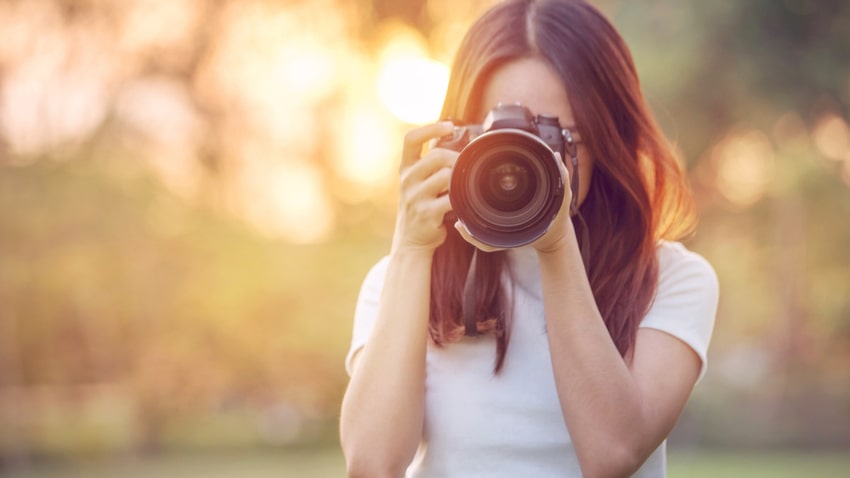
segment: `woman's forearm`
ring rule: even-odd
[[[422,250],[397,250],[391,256],[375,325],[366,345],[358,354],[342,406],[340,430],[342,447],[347,461],[350,476],[401,476],[412,459],[421,439],[424,415],[424,393],[425,363],[430,305],[430,290],[432,251]]]
[[[546,321],[554,374],[563,414],[585,476],[629,476],[658,444],[650,444],[646,438],[645,417],[640,390],[610,336],[596,305],[576,244],[568,244],[554,251],[539,253],[540,259]]]

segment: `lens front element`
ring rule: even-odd
[[[511,158],[505,158],[503,163],[493,167],[482,180],[487,182],[482,191],[484,203],[492,205],[495,209],[507,212],[519,210],[528,202],[530,194],[535,188],[536,178],[529,178],[529,172],[526,166]]]

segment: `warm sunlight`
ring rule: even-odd
[[[442,63],[426,58],[390,58],[382,64],[377,84],[379,96],[383,105],[399,119],[408,123],[419,124],[438,120],[448,82],[449,70],[447,66]]]
[[[332,205],[324,188],[320,171],[309,162],[303,161],[269,162],[260,166],[261,161],[257,160],[246,164],[242,179],[246,193],[242,195],[244,202],[243,207],[248,218],[259,230],[270,236],[283,237],[294,243],[314,243],[325,239],[332,230],[334,221]]]
[[[413,124],[421,124],[438,120],[447,87],[449,72],[448,66],[431,58],[427,41],[420,33],[403,24],[391,22],[384,25],[382,35],[384,39],[379,56],[378,75],[376,83],[377,93],[383,106],[401,121]]]
[[[444,248],[413,251],[440,266],[418,270],[427,287],[416,288],[416,264],[395,275],[399,236],[406,240],[451,218],[420,209],[444,206],[453,154],[433,152],[434,138],[404,155],[405,136],[442,119],[467,120],[463,111],[442,111],[446,97],[461,110],[475,109],[496,68],[523,50],[527,40],[562,73],[603,80],[567,90],[585,127],[613,117],[616,128],[586,128],[600,156],[613,148],[595,143],[622,132],[615,149],[631,149],[652,190],[663,185],[678,213],[694,212],[699,226],[676,244],[663,244],[642,291],[659,290],[649,322],[680,336],[700,359],[703,377],[670,436],[668,477],[713,476],[850,477],[850,54],[850,0],[703,1],[545,0],[522,12],[523,0],[0,0],[0,478],[224,477],[338,477],[360,458],[343,452],[340,430],[343,400],[351,380],[348,354],[381,333],[375,305],[383,283],[397,289],[402,321],[438,308],[457,309],[449,295],[462,295],[473,249],[449,228]],[[506,403],[503,396],[488,396],[511,411],[552,414],[555,423],[534,422],[545,436],[498,442],[510,459],[528,457],[528,470],[581,431],[563,419],[550,364],[537,256],[528,248],[495,255],[478,254],[494,287],[476,294],[517,319],[501,372],[494,367],[502,351],[493,331],[479,338],[448,337],[441,351],[419,326],[426,361],[446,357],[484,381],[506,385],[518,370],[539,359],[535,374],[533,403]],[[579,266],[566,285],[619,279],[598,260],[639,222],[595,215],[577,232],[595,238],[590,273]],[[585,210],[597,214],[615,165],[601,156]],[[643,156],[668,146],[679,168],[664,186]],[[596,290],[602,312],[631,306],[603,290]],[[402,330],[383,345],[383,353],[408,340]],[[355,450],[363,430],[346,433],[346,451]],[[528,84],[520,77],[507,88],[524,97]],[[632,342],[625,336],[610,340],[613,350]],[[643,317],[631,310],[626,334]],[[583,53],[558,62],[562,48]],[[473,422],[487,412],[474,404]]]
[[[380,191],[380,186],[388,183],[397,173],[399,153],[404,132],[389,114],[370,101],[357,101],[346,110],[339,129],[340,139],[337,143],[339,150],[334,156],[338,171],[341,176],[352,183],[346,190],[343,199],[350,202],[357,202]]]

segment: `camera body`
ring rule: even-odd
[[[441,138],[434,146],[454,150],[460,153],[452,171],[449,189],[450,200],[454,212],[472,236],[481,242],[497,248],[512,248],[529,244],[546,233],[561,207],[565,190],[565,179],[557,162],[566,155],[576,164],[575,145],[569,132],[561,127],[558,118],[544,115],[535,116],[526,108],[518,104],[508,105],[500,104],[489,112],[481,125],[457,126],[451,135]]]
[[[524,131],[535,135],[554,151],[560,153],[563,158],[565,154],[565,141],[564,132],[557,117],[542,115],[534,116],[528,108],[518,104],[501,104],[489,111],[482,124],[478,125],[472,125],[456,126],[451,136],[447,136],[440,139],[436,146],[460,152],[472,141],[484,133],[489,132],[508,129]]]

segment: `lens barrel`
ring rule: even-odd
[[[462,149],[452,172],[449,194],[454,212],[474,238],[493,247],[504,248],[519,247],[530,243],[542,236],[549,228],[560,208],[563,200],[565,181],[557,163],[558,159],[551,148],[536,135],[519,129],[495,129],[482,134],[471,141]]]

